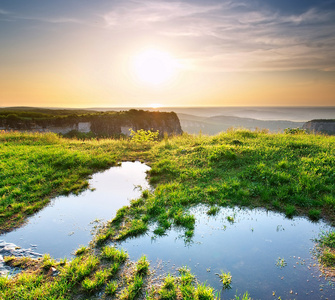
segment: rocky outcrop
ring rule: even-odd
[[[333,135],[335,135],[335,120],[323,119],[318,119],[316,120],[312,120],[305,123],[302,128],[312,132],[319,133],[323,133]]]
[[[14,275],[22,271],[18,268],[13,268],[5,264],[4,257],[7,256],[24,257],[39,258],[43,256],[31,249],[23,249],[12,243],[6,243],[5,241],[1,240],[0,241],[0,276],[7,276]]]
[[[58,116],[43,118],[22,118],[20,115],[12,114],[0,118],[0,130],[14,130],[25,131],[52,132],[64,134],[74,131],[84,133],[92,133],[99,136],[112,136],[129,135],[130,129],[137,130],[142,129],[146,130],[159,131],[160,135],[166,133],[169,135],[182,133],[180,122],[178,116],[173,112],[152,112],[132,109],[128,111],[96,113],[79,115]]]

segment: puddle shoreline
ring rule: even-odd
[[[105,222],[114,218],[118,209],[125,205],[129,205],[131,199],[137,199],[141,194],[141,190],[137,187],[141,186],[144,189],[150,188],[146,179],[146,172],[150,169],[148,166],[137,161],[138,162],[122,162],[120,166],[113,167],[105,171],[93,174],[89,182],[89,189],[84,191],[78,195],[61,196],[52,199],[50,203],[40,211],[34,215],[30,217],[24,225],[12,231],[0,235],[0,239],[23,248],[30,248],[31,244],[36,245],[35,250],[40,253],[47,253],[56,259],[73,257],[73,251],[77,249],[80,245],[87,245],[93,238],[92,234],[101,221]]]
[[[177,273],[178,268],[187,266],[200,282],[205,282],[221,293],[221,297],[227,299],[234,298],[237,290],[238,294],[248,291],[253,299],[271,299],[275,290],[276,300],[280,296],[284,299],[309,299],[335,297],[335,287],[329,285],[327,280],[321,276],[317,261],[313,257],[312,251],[314,246],[313,239],[317,238],[320,232],[332,228],[324,222],[313,223],[302,217],[287,219],[284,215],[260,209],[221,208],[219,214],[213,217],[206,215],[207,207],[203,205],[190,209],[190,213],[195,215],[196,221],[194,236],[191,243],[185,243],[182,230],[174,228],[168,231],[166,236],[154,238],[153,230],[157,227],[153,224],[149,230],[149,234],[127,240],[117,245],[127,251],[131,260],[137,260],[142,254],[146,255],[151,262],[151,266],[155,271],[157,275]],[[230,272],[232,276],[232,289],[223,291],[219,278],[214,274],[222,272]],[[277,265],[279,258],[284,258],[286,265],[282,267]],[[229,221],[227,217],[233,217],[234,221]]]
[[[130,259],[135,261],[144,253],[152,263],[151,267],[158,276],[169,273],[176,273],[179,267],[188,266],[199,282],[205,282],[221,293],[222,298],[234,298],[238,294],[248,291],[253,299],[272,299],[275,291],[276,299],[280,296],[284,299],[296,299],[335,298],[335,289],[322,277],[316,261],[311,252],[314,245],[313,239],[317,238],[320,231],[333,228],[321,220],[316,224],[303,217],[288,219],[282,214],[259,209],[221,208],[216,216],[208,216],[206,213],[208,209],[204,204],[190,208],[190,213],[195,215],[196,222],[193,239],[185,243],[183,229],[171,228],[165,236],[153,238],[156,225],[152,223],[148,233],[140,237],[128,239],[116,245],[128,252]],[[73,258],[73,251],[81,245],[87,245],[93,238],[91,231],[96,230],[102,220],[107,221],[113,219],[118,209],[129,204],[130,200],[138,198],[142,192],[136,187],[140,186],[144,189],[150,189],[146,179],[146,172],[151,168],[139,162],[124,162],[119,166],[93,175],[89,182],[91,188],[77,196],[57,197],[46,207],[30,218],[26,224],[12,232],[1,235],[0,240],[4,240],[10,245],[18,246],[36,253],[48,253],[54,258]],[[215,274],[223,271],[232,273],[232,289],[223,291],[218,278]],[[278,266],[278,262],[282,262],[282,266]],[[31,251],[32,245],[37,245]]]

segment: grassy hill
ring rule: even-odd
[[[191,205],[206,204],[211,209],[220,206],[264,207],[271,210],[282,212],[288,217],[301,214],[315,221],[322,217],[335,225],[335,137],[318,135],[296,134],[271,134],[259,131],[230,130],[215,136],[195,136],[186,134],[156,141],[123,139],[119,140],[110,139],[90,140],[63,139],[54,134],[0,132],[0,231],[4,232],[22,224],[26,218],[46,205],[50,198],[60,194],[77,193],[87,187],[88,176],[99,170],[105,169],[121,161],[135,159],[145,161],[151,166],[150,181],[155,187],[154,192],[144,191],[141,198],[119,211],[113,222],[109,222],[95,238],[93,244],[80,250],[76,259],[69,263],[52,261],[47,255],[38,262],[10,259],[14,263],[29,269],[28,273],[24,273],[14,280],[0,279],[0,296],[4,299],[13,299],[19,294],[21,299],[69,299],[85,297],[107,285],[104,294],[112,293],[114,283],[121,299],[131,299],[132,294],[144,289],[143,281],[147,273],[148,264],[144,257],[132,267],[134,271],[128,280],[123,280],[115,275],[126,259],[112,248],[103,247],[106,241],[121,240],[146,232],[150,224],[157,222],[156,232],[162,234],[172,225],[183,226],[185,236],[192,237],[196,219],[187,210]],[[184,295],[186,286],[193,299],[216,299],[210,287],[198,285],[184,279],[189,283],[172,285],[176,295]],[[165,299],[159,296],[170,291],[172,279],[166,278],[166,284],[149,299]],[[54,278],[50,272],[51,266],[56,266],[61,274]],[[185,271],[181,275],[190,278],[191,274]],[[202,293],[208,294],[208,298],[201,298]]]

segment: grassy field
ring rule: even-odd
[[[132,201],[131,206],[120,209],[113,221],[109,222],[95,237],[91,246],[79,250],[77,258],[70,262],[55,262],[47,256],[37,261],[8,258],[8,263],[21,265],[29,270],[13,280],[0,278],[0,296],[5,299],[67,299],[90,297],[101,290],[105,298],[135,299],[147,293],[147,299],[215,299],[215,293],[210,287],[196,282],[189,270],[180,270],[180,277],[168,277],[158,286],[147,285],[150,277],[147,271],[137,271],[148,264],[144,257],[136,263],[131,263],[124,256],[106,248],[106,241],[121,240],[144,233],[153,221],[158,225],[154,233],[161,235],[172,226],[184,227],[185,238],[192,238],[195,220],[188,212],[188,207],[202,203],[208,205],[208,214],[215,214],[218,206],[232,206],[261,207],[285,213],[287,217],[304,215],[312,220],[323,218],[335,225],[335,137],[301,134],[272,134],[242,130],[232,130],[212,137],[184,135],[153,141],[142,139],[126,140],[85,140],[65,139],[53,134],[0,133],[0,231],[4,232],[22,224],[27,217],[47,204],[50,198],[60,194],[77,193],[88,187],[87,178],[98,170],[105,169],[124,160],[139,160],[147,162],[151,167],[149,178],[155,188],[154,192],[144,191],[140,199]],[[328,252],[333,254],[334,237],[331,233],[328,239],[322,240]],[[51,268],[57,269],[61,273],[56,277],[51,276]],[[334,266],[334,259],[328,255],[326,262]],[[248,293],[235,298],[249,299]]]

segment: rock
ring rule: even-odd
[[[128,111],[97,113],[90,113],[79,115],[71,115],[29,119],[18,117],[13,120],[9,118],[0,118],[0,128],[7,130],[32,131],[43,132],[52,132],[64,134],[86,133],[90,132],[96,135],[111,136],[130,135],[130,128],[136,131],[140,129],[158,131],[162,137],[166,132],[168,135],[177,134],[182,134],[182,131],[179,119],[176,113],[172,112],[168,112],[148,111],[132,109]],[[49,113],[52,114],[52,109]]]
[[[0,276],[12,276],[22,271],[18,268],[14,268],[9,266],[5,264],[4,258],[5,256],[26,257],[30,257],[35,259],[38,258],[42,257],[42,254],[37,253],[30,249],[23,249],[12,243],[7,243],[3,240],[0,240]]]
[[[315,133],[323,133],[333,135],[335,135],[335,120],[321,119],[317,119],[319,120],[312,120],[305,123],[302,128]]]

